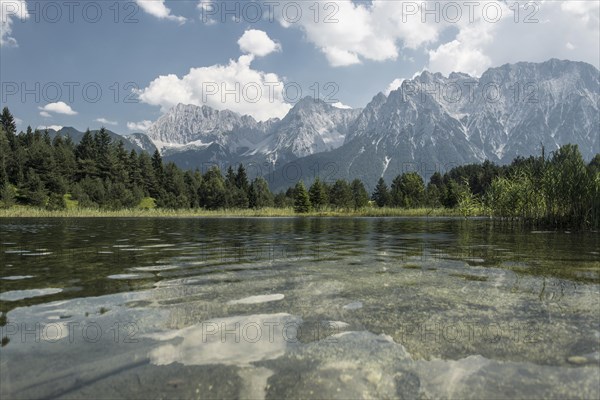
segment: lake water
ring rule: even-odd
[[[376,218],[277,218],[265,219],[0,219],[0,398],[394,398],[599,398],[600,392],[600,238],[597,233],[544,232],[503,227],[488,220]]]

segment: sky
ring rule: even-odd
[[[0,0],[0,104],[9,107],[17,119],[18,129],[71,126],[80,130],[104,127],[121,134],[143,131],[170,108],[179,103],[205,105],[218,109],[229,109],[262,120],[283,116],[303,96],[318,97],[338,107],[363,107],[379,92],[387,93],[423,70],[448,74],[454,71],[479,76],[488,68],[521,61],[540,62],[555,58],[586,62],[600,67],[600,1],[402,1],[300,0],[292,1],[208,0],[62,1]]]

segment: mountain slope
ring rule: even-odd
[[[113,141],[118,142],[119,140],[123,141],[125,149],[129,151],[134,150],[139,153],[139,152],[146,151],[150,153],[154,152],[155,147],[145,134],[135,134],[128,136],[123,136],[108,130],[107,131]],[[69,136],[75,144],[79,143],[83,137],[85,132],[80,131],[72,127],[64,127],[58,131],[51,129],[47,129],[52,139],[57,135],[64,137],[62,138]],[[92,130],[90,131],[93,135],[98,132],[98,130]]]
[[[316,153],[334,149],[342,145],[350,125],[361,110],[343,109],[336,108],[322,101],[307,97],[298,102],[282,120],[272,119],[265,122],[258,122],[249,116],[243,116],[231,111],[218,111],[209,107],[179,104],[164,115],[152,125],[148,131],[147,136],[163,153],[165,159],[190,168],[201,167],[208,163],[216,163],[225,165],[240,163],[271,164],[288,161]]]
[[[256,174],[268,175],[273,188],[287,187],[300,178],[310,182],[317,173],[327,179],[360,177],[367,183],[375,182],[381,175],[390,180],[399,173],[416,170],[426,179],[435,171],[444,172],[457,165],[488,160],[504,164],[519,156],[540,155],[542,144],[548,153],[567,143],[577,144],[586,160],[600,152],[599,71],[594,66],[584,63],[552,59],[546,62],[509,64],[489,69],[478,78],[461,73],[453,73],[446,77],[438,73],[423,72],[386,96],[379,92],[364,109],[350,110],[336,108],[322,101],[306,98],[298,102],[283,119],[258,122],[251,117],[228,111],[217,111],[205,106],[178,105],[155,122],[148,132],[148,137],[163,153],[164,159],[188,168],[203,168],[207,165],[217,164],[223,169],[240,162],[253,166]],[[142,137],[137,137],[135,142],[143,147]]]
[[[273,188],[289,187],[289,170],[302,171],[302,178],[308,181],[314,179],[313,171],[327,169],[321,176],[330,180],[340,178],[350,179],[357,177],[372,185],[381,175],[388,180],[403,172],[416,171],[426,178],[436,171],[444,172],[457,165],[488,160],[504,164],[519,156],[539,155],[543,144],[548,153],[567,143],[577,144],[585,158],[589,160],[600,151],[599,101],[600,97],[599,70],[588,64],[553,59],[543,63],[521,63],[489,69],[479,79],[465,74],[452,74],[448,77],[425,71],[386,96],[380,93],[369,103],[350,127],[344,145],[330,152],[316,154],[296,160],[293,165],[283,165],[270,176]]]

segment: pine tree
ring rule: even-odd
[[[112,141],[106,129],[103,127],[93,136],[96,144],[97,156],[97,164],[100,178],[104,180],[108,179],[112,181],[116,162],[116,157],[113,150]]]
[[[162,157],[158,149],[156,149],[153,154],[152,159],[152,165],[154,172],[155,177],[157,181],[158,185],[162,185],[163,181],[163,171],[164,173],[163,166]]]
[[[97,161],[97,149],[95,140],[89,129],[87,129],[80,142],[75,148],[75,152],[77,160],[77,179],[78,181],[87,177],[94,177],[98,175]]]
[[[187,170],[184,175],[184,181],[186,186],[187,196],[189,202],[188,206],[192,208],[197,208],[200,206],[200,202],[198,193],[200,188],[202,184],[202,175],[197,170],[193,172],[191,170]]]
[[[355,210],[362,209],[368,205],[369,197],[368,193],[363,184],[361,180],[357,179],[354,179],[350,186],[352,194],[353,204]]]
[[[44,142],[47,146],[51,146],[51,141],[52,143],[48,129],[45,129],[43,133],[43,138]]]
[[[236,186],[240,189],[247,193],[249,188],[249,183],[246,171],[243,165],[244,164],[239,164],[239,165],[236,176]]]
[[[249,190],[248,194],[243,190],[234,185],[235,186],[230,186],[229,182],[225,182],[225,207],[232,208],[245,209],[249,207]]]
[[[285,208],[290,207],[293,205],[293,201],[289,201],[291,199],[286,196],[285,192],[280,192],[274,195],[274,206],[278,208]]]
[[[236,174],[232,166],[230,165],[227,170],[225,178],[226,184],[230,187],[238,186],[237,185]]]
[[[453,208],[458,205],[460,198],[461,187],[457,182],[450,178],[445,185],[442,201],[443,205],[447,208]]]
[[[139,156],[138,160],[141,179],[141,185],[143,188],[144,192],[155,199],[159,196],[159,186],[155,176],[154,169],[152,165],[152,160],[147,152],[142,152]]]
[[[430,181],[429,184],[437,186],[440,190],[442,188],[444,184],[442,175],[438,172],[437,171],[430,177]]]
[[[438,186],[430,182],[426,188],[425,197],[425,202],[428,207],[436,208],[442,206],[442,192]]]
[[[388,188],[382,176],[378,181],[378,182],[372,195],[372,200],[376,203],[378,207],[383,207],[389,205],[390,197],[389,193]]]
[[[135,150],[131,150],[127,162],[127,167],[130,187],[138,186],[139,187],[143,186],[142,176],[141,174],[140,167],[137,154]]]
[[[164,170],[165,177],[164,184],[164,189],[166,192],[166,198],[162,199],[158,204],[159,206],[173,209],[186,208],[189,206],[189,200],[187,196],[187,188],[185,182],[183,173],[174,163],[170,162],[166,166]]]
[[[4,127],[0,126],[0,185],[4,183],[9,181],[8,166],[9,162],[9,158],[11,155],[11,147],[7,136],[4,131]]]
[[[235,208],[244,209],[248,208],[249,204],[249,191],[243,190],[243,184],[238,185],[238,176],[234,170],[231,166],[229,166],[225,177],[225,207],[230,208]],[[245,170],[243,173],[245,174]]]
[[[225,186],[223,178],[218,167],[214,166],[209,169],[203,177],[202,185],[200,189],[200,205],[208,209],[213,209],[211,210],[222,208],[226,206],[225,197]]]
[[[393,206],[410,208],[419,206],[423,203],[425,191],[423,180],[419,174],[415,172],[409,172],[398,176],[394,180],[392,184],[391,195],[391,201]]]
[[[34,140],[34,135],[31,125],[27,126],[25,135],[20,135],[26,146],[30,146],[33,144]]]
[[[114,148],[113,169],[110,176],[113,176],[115,181],[121,182],[127,186],[130,186],[129,165],[129,155],[126,150],[123,141],[119,140]]]
[[[54,150],[49,143],[44,140],[42,136],[35,139],[29,147],[27,152],[28,158],[25,164],[25,169],[33,168],[35,172],[39,175],[44,182],[47,182],[50,174],[56,172],[56,167],[54,157]]]
[[[15,188],[6,181],[0,185],[0,200],[2,204],[3,208],[7,209],[13,206],[16,202],[16,192]]]
[[[9,107],[4,107],[0,116],[0,124],[6,133],[10,134],[11,135],[15,135],[17,130],[16,125],[14,118],[8,108]]]
[[[252,208],[258,209],[266,207],[272,207],[274,203],[273,195],[269,189],[267,181],[264,178],[260,177],[254,180],[250,186],[249,191],[249,207]]]
[[[404,194],[402,188],[402,175],[397,175],[392,181],[389,194],[389,205],[395,207],[400,207],[404,206]]]
[[[27,173],[27,182],[26,186],[24,190],[25,197],[27,202],[33,206],[42,207],[46,206],[48,198],[44,185],[38,174],[30,167]]]
[[[88,128],[82,138],[80,142],[76,147],[75,151],[77,158],[82,159],[95,159],[97,151],[96,148],[96,143],[92,134]]]
[[[305,187],[303,181],[300,180],[295,186],[294,191],[294,211],[297,213],[309,213],[311,205],[309,197]]]
[[[25,181],[25,170],[24,170],[27,158],[27,148],[22,144],[20,140],[15,140],[14,145],[12,149],[12,153],[10,157],[8,157],[6,169],[9,181],[15,185],[15,186],[20,187]]]
[[[66,203],[63,194],[53,193],[52,192],[49,196],[48,201],[46,207],[46,209],[53,211],[66,209]]]
[[[589,168],[591,172],[594,173],[600,172],[600,153],[595,155],[588,165],[588,170]]]
[[[317,177],[311,186],[309,190],[309,196],[312,207],[319,212],[328,202],[328,190],[321,181],[319,177]]]
[[[345,180],[341,179],[335,182],[330,191],[330,204],[335,207],[339,209],[348,209],[352,207],[352,192],[348,184]]]

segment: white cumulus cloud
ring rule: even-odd
[[[94,121],[107,125],[118,125],[118,122],[109,120],[105,118],[98,118]]]
[[[178,16],[171,14],[171,10],[165,5],[165,0],[136,0],[136,3],[147,13],[156,17],[160,19],[164,19],[176,21],[183,24],[186,20],[186,18],[182,16]]]
[[[420,7],[421,2],[403,1],[373,0],[371,4],[360,2],[356,3],[351,0],[338,0],[330,2],[301,2],[285,1],[282,5],[282,11],[289,4],[288,10],[301,6],[301,12],[296,13],[302,17],[296,22],[292,17],[297,15],[291,11],[287,14],[283,12],[276,14],[282,26],[301,29],[305,32],[307,40],[313,43],[326,57],[331,66],[339,67],[361,63],[363,59],[375,61],[396,60],[399,54],[401,41],[403,46],[414,49],[426,43],[434,42],[442,28],[441,24],[423,24],[418,18],[402,18],[411,10],[403,3],[410,3],[416,7]]]
[[[285,0],[279,5],[282,10],[289,4],[287,18],[283,11],[275,14],[283,27],[303,30],[306,39],[323,53],[331,66],[338,67],[353,65],[368,61],[397,61],[406,49],[422,51],[429,56],[429,62],[425,65],[429,70],[446,74],[456,71],[479,75],[488,67],[521,61],[541,62],[554,57],[583,61],[599,66],[600,54],[600,1],[563,1],[541,0],[534,2],[517,2],[498,0],[484,0],[473,2],[426,1],[428,2],[376,0],[369,2],[355,2],[351,0],[336,0],[329,2],[299,2]],[[299,13],[293,12],[299,5],[302,9],[299,21],[291,19]],[[557,47],[556,43],[570,43]]]
[[[51,114],[45,111],[42,111],[38,114],[41,114],[39,115],[46,118],[50,118],[52,117]]]
[[[42,115],[45,116],[49,116],[49,113],[63,114],[68,115],[74,115],[78,114],[70,106],[65,103],[61,101],[62,102],[50,103],[42,107],[38,108],[47,114]]]
[[[245,54],[225,65],[219,64],[205,67],[191,68],[188,73],[180,78],[173,74],[159,76],[155,79],[145,88],[138,91],[139,98],[142,102],[152,105],[160,106],[163,112],[179,104],[206,105],[218,110],[228,109],[244,115],[250,115],[260,122],[275,117],[283,118],[292,106],[284,100],[284,83],[277,74],[265,72],[253,69],[251,65],[255,57],[255,54]],[[252,47],[252,51],[264,54],[265,47]]]
[[[127,128],[132,131],[139,131],[143,132],[147,131],[152,124],[152,121],[146,120],[142,120],[144,121],[134,122],[128,122],[127,124]]]
[[[484,3],[494,3],[501,11],[501,17],[496,23],[491,23],[483,18],[481,12],[472,24],[459,24],[459,31],[455,38],[429,51],[430,60],[428,68],[432,71],[447,74],[454,71],[464,72],[478,76],[489,67],[522,61],[542,62],[551,58],[568,59],[588,62],[598,67],[600,56],[600,38],[598,34],[600,14],[600,1],[544,1],[535,2],[535,8],[522,3],[517,17],[514,10],[509,8],[510,4],[488,1]],[[558,43],[569,43],[558,47]]]
[[[251,54],[258,57],[265,56],[273,52],[281,50],[281,45],[275,42],[262,30],[251,29],[244,32],[244,33],[237,42],[242,52]]]
[[[27,8],[25,0],[0,0],[0,47],[5,46],[17,46],[18,44],[16,40],[12,35],[12,28],[15,21],[23,21],[29,18],[29,14]]]
[[[385,90],[384,93],[387,97],[392,91],[396,90],[401,87],[401,86],[404,81],[404,79],[402,78],[396,78],[391,82]]]

